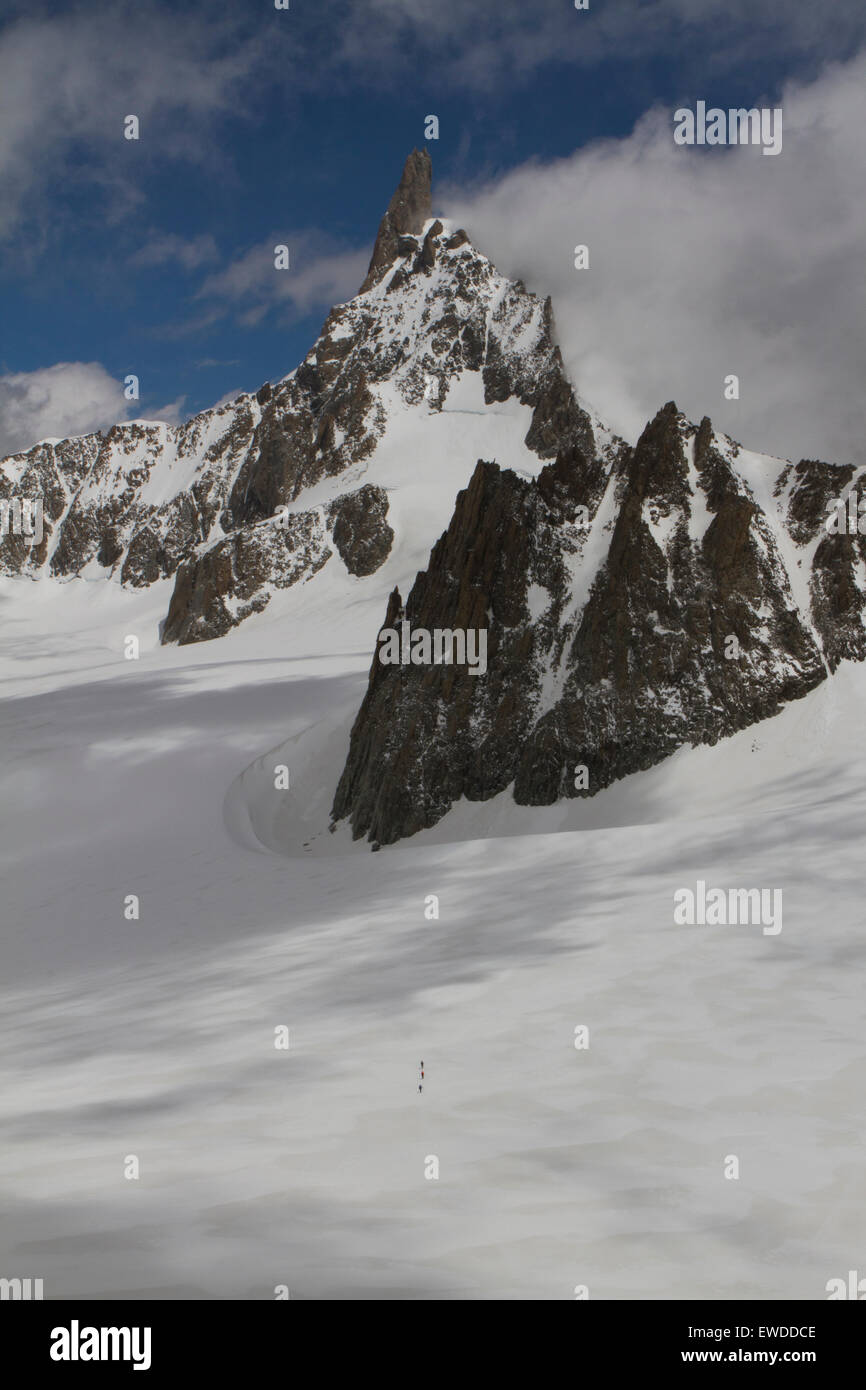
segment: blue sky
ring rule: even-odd
[[[567,0],[528,0],[524,3],[465,0],[294,0],[286,13],[261,0],[234,6],[210,3],[18,4],[12,0],[0,26],[0,176],[6,191],[0,211],[0,416],[8,404],[12,442],[29,429],[22,395],[30,375],[63,363],[97,364],[116,382],[133,371],[142,381],[137,414],[184,418],[227,394],[284,375],[305,355],[330,304],[355,292],[379,222],[409,149],[424,142],[424,117],[438,114],[441,138],[430,143],[436,182],[456,206],[497,188],[519,169],[547,170],[608,139],[621,151],[645,113],[705,99],[723,106],[776,103],[787,82],[813,83],[863,52],[866,17],[859,0],[795,6],[770,0],[595,0],[581,13]],[[278,240],[290,245],[293,269],[277,283],[268,250]],[[123,140],[123,117],[140,115],[141,140]],[[103,424],[112,399],[95,391],[94,424]],[[534,273],[544,291],[544,255]]]

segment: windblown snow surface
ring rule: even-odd
[[[460,803],[436,828],[376,854],[327,820],[390,586],[410,584],[474,464],[473,405],[451,397],[467,456],[429,496],[431,535],[411,548],[423,492],[391,499],[399,539],[376,581],[352,579],[339,562],[218,641],[173,649],[158,645],[171,584],[130,592],[106,580],[2,581],[0,1056],[0,1276],[43,1278],[46,1298],[253,1298],[313,1298],[568,1299],[584,1284],[591,1298],[826,1298],[825,1283],[862,1264],[866,1233],[862,1170],[864,1032],[862,878],[866,759],[860,736],[866,669],[851,664],[779,716],[714,747],[689,750],[588,800],[520,809],[506,793],[485,804]],[[783,889],[783,928],[675,925],[673,894],[701,878],[711,887]],[[140,660],[122,658],[127,635],[141,638]],[[289,766],[290,790],[274,790],[274,767]],[[126,920],[124,901],[139,897],[140,919]],[[123,1176],[128,1155],[140,1161],[138,1181]],[[279,1026],[290,1029],[289,1050],[274,1048]],[[436,894],[439,919],[425,917],[425,899]],[[574,1047],[578,1026],[589,1028],[589,1048]]]
[[[866,760],[858,738],[866,671],[852,665],[775,719],[713,748],[690,751],[585,803],[528,812],[505,802],[460,807],[434,831],[377,854],[341,843],[274,854],[256,840],[237,774],[288,733],[302,755],[289,792],[301,823],[311,766],[330,788],[345,748],[331,745],[361,699],[377,614],[323,629],[314,607],[306,629],[267,613],[217,643],[169,650],[156,645],[162,595],[81,582],[5,589],[2,724],[2,1150],[0,1154],[0,1270],[44,1279],[46,1297],[270,1298],[285,1283],[294,1297],[571,1299],[579,1283],[595,1298],[736,1297],[823,1298],[825,1282],[862,1261],[866,1220],[862,1199],[863,937],[860,903]],[[784,928],[674,926],[672,893],[701,877],[711,884],[783,888]],[[126,632],[145,635],[140,662],[117,658]],[[124,920],[124,897],[140,896],[140,921]],[[139,1156],[140,1180],[123,1178],[126,1155]],[[440,919],[425,920],[425,896],[439,895]],[[574,1049],[576,1025],[590,1027],[590,1049]],[[277,1026],[290,1027],[290,1050],[274,1049]],[[426,1156],[439,1157],[439,1181],[424,1179]],[[723,1178],[729,1154],[740,1158],[739,1181]]]

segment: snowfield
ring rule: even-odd
[[[862,911],[866,669],[851,665],[779,716],[712,748],[688,750],[590,800],[541,809],[515,808],[507,793],[486,804],[462,803],[434,829],[379,853],[327,829],[328,811],[384,610],[381,594],[418,560],[396,553],[376,586],[353,580],[334,563],[299,603],[288,593],[219,642],[161,649],[157,639],[171,584],[131,593],[105,581],[3,581],[0,993],[0,1276],[43,1277],[46,1297],[272,1299],[279,1284],[294,1298],[572,1299],[583,1284],[591,1299],[730,1298],[824,1299],[826,1282],[864,1264],[866,1228],[863,1194],[864,936]],[[774,938],[755,926],[675,927],[672,895],[700,878],[714,886],[784,890],[784,930]],[[123,660],[125,635],[141,637],[140,661]],[[290,791],[274,791],[273,767],[290,766]],[[124,900],[138,895],[140,920],[125,920]],[[280,1025],[290,1028],[289,1051],[273,1046]],[[127,1181],[123,1164],[134,1153],[141,1178]],[[589,1049],[574,1047],[578,1026],[589,1028]],[[425,917],[425,898],[436,894],[439,919]],[[724,1177],[730,1155],[739,1158],[739,1180]],[[431,1155],[439,1159],[439,1180],[424,1178]]]

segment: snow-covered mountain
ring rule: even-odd
[[[414,151],[382,221],[366,279],[357,297],[333,309],[304,362],[285,379],[176,427],[138,421],[78,439],[45,442],[0,464],[0,497],[42,496],[45,524],[41,545],[10,535],[0,548],[4,572],[34,578],[106,578],[129,590],[174,582],[164,601],[160,640],[183,645],[219,637],[266,610],[290,616],[298,632],[351,611],[362,648],[373,650],[379,623],[487,632],[489,666],[483,679],[453,666],[381,666],[374,651],[368,690],[353,729],[333,730],[344,761],[327,773],[332,816],[377,845],[432,826],[460,800],[488,801],[510,786],[518,804],[542,805],[595,792],[689,744],[711,743],[772,714],[822,681],[844,659],[866,656],[866,538],[826,530],[833,501],[859,486],[864,471],[807,460],[795,465],[745,451],[705,419],[697,426],[666,404],[632,448],[606,428],[569,383],[556,342],[551,304],[501,275],[460,229],[432,216],[430,155]]]
[[[185,642],[214,638],[267,605],[274,593],[309,580],[337,555],[351,576],[375,574],[396,541],[389,514],[394,487],[424,490],[425,504],[410,509],[398,541],[426,553],[447,520],[457,491],[470,477],[480,449],[532,471],[568,439],[593,448],[610,436],[578,404],[553,341],[550,305],[504,277],[469,242],[464,232],[432,217],[429,154],[412,153],[379,230],[364,288],[353,300],[332,310],[306,359],[283,380],[176,426],[136,421],[78,439],[44,442],[0,465],[0,495],[43,498],[44,538],[37,547],[11,536],[0,552],[5,573],[116,578],[125,586],[143,586],[177,574],[163,640]],[[520,417],[502,431],[503,408],[508,402],[528,408],[528,424]],[[466,429],[466,414],[489,420],[490,429]],[[446,505],[428,511],[431,489]],[[445,414],[444,429],[430,419]]]
[[[175,430],[145,424],[38,448],[4,465],[7,495],[27,470],[54,500],[42,555],[8,537],[0,586],[0,858],[4,926],[0,940],[0,1274],[44,1277],[46,1298],[206,1299],[324,1298],[574,1300],[577,1285],[599,1299],[825,1299],[829,1280],[859,1266],[866,1236],[859,1109],[863,1069],[861,834],[866,814],[866,756],[856,735],[865,697],[862,539],[823,527],[830,498],[860,482],[851,468],[763,459],[666,405],[633,448],[609,435],[563,379],[546,306],[502,278],[447,225],[432,234],[419,155],[383,223],[365,291],[335,313],[337,328],[287,381]],[[417,622],[486,622],[490,636],[487,674],[377,666],[364,693],[379,626],[404,610]],[[675,893],[696,883],[784,890],[784,931],[678,924]],[[590,772],[589,798],[573,787],[578,748]],[[401,842],[371,855],[363,831]],[[108,535],[123,547],[111,564],[98,555]],[[127,633],[140,638],[137,660],[124,659]],[[344,817],[328,833],[337,785]]]

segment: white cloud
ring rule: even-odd
[[[191,271],[219,259],[219,254],[214,237],[210,234],[201,234],[192,238],[184,238],[176,234],[156,235],[130,256],[129,265],[140,267],[154,267],[174,263],[180,265],[184,270]]]
[[[232,403],[245,393],[243,388],[239,387],[223,394],[214,404],[213,409],[218,409],[224,406]]]
[[[212,304],[211,316],[234,311],[243,326],[253,327],[273,308],[282,308],[290,317],[299,318],[317,308],[327,308],[357,293],[367,268],[372,248],[351,249],[341,246],[325,233],[307,230],[288,235],[276,233],[245,253],[221,271],[209,277],[195,296]],[[275,247],[279,245],[289,246],[289,269],[275,269]]]
[[[778,62],[847,55],[866,37],[866,16],[861,0],[824,0],[820,3],[791,4],[791,0],[617,0],[615,4],[591,0],[589,10],[578,12],[568,0],[464,0],[356,0],[335,34],[335,56],[352,69],[367,67],[369,77],[381,84],[389,79],[405,81],[407,46],[411,43],[441,65],[440,86],[481,91],[530,77],[550,61],[581,68],[612,59],[621,62],[675,53],[681,59],[688,54],[689,78],[724,67],[732,71],[763,57]]]
[[[257,109],[272,82],[296,92],[333,90],[336,82],[381,90],[404,83],[412,62],[435,65],[438,88],[476,96],[489,89],[514,90],[548,63],[569,64],[579,72],[594,64],[676,54],[692,80],[707,72],[736,71],[766,56],[777,66],[847,55],[866,39],[866,13],[861,0],[822,0],[821,4],[792,5],[790,0],[633,0],[595,4],[583,13],[564,0],[436,0],[356,0],[335,25],[327,7],[281,16],[192,1],[180,10],[149,0],[123,7],[96,0],[88,6],[30,15],[22,4],[0,33],[0,239],[14,236],[26,224],[28,235],[18,255],[56,225],[66,189],[91,188],[99,216],[116,223],[141,205],[140,173],[152,161],[187,159],[224,172],[230,162],[221,140],[221,117],[243,118]],[[122,139],[122,121],[131,112],[141,119],[141,140],[133,146]],[[291,26],[291,43],[274,42],[273,21]]]
[[[0,375],[0,457],[27,449],[44,438],[64,438],[108,427],[127,417],[129,402],[125,400],[122,382],[111,376],[97,362],[59,364],[29,372]]]
[[[522,277],[536,292],[552,294],[559,341],[569,370],[583,395],[621,431],[632,437],[663,402],[673,398],[694,419],[706,414],[746,446],[795,457],[861,458],[866,430],[866,335],[866,205],[861,192],[866,182],[866,54],[843,65],[833,65],[812,85],[789,84],[784,91],[784,148],[776,158],[763,158],[759,148],[703,148],[674,146],[672,110],[653,109],[627,139],[599,141],[556,163],[525,165],[488,187],[439,190],[438,202],[509,275]],[[723,400],[723,378],[731,372],[740,376],[740,401]],[[574,270],[574,247],[583,242],[590,247],[590,269]]]
[[[187,399],[186,394],[182,394],[173,401],[154,411],[149,411],[142,418],[159,421],[172,425],[178,424],[185,417],[184,408]]]
[[[171,14],[148,6],[120,14],[116,7],[99,6],[11,22],[0,33],[0,181],[4,190],[0,212],[0,237],[15,233],[22,222],[44,214],[49,204],[56,219],[59,195],[70,180],[98,189],[109,219],[129,211],[138,201],[136,186],[139,170],[149,159],[220,159],[214,128],[218,114],[243,112],[250,76],[267,58],[266,34],[259,28],[248,38],[225,42],[233,20],[210,7],[207,16]],[[125,115],[136,114],[142,123],[139,142],[122,139]]]
[[[112,376],[98,363],[71,362],[57,364],[29,372],[11,373],[0,376],[0,458],[25,450],[44,439],[72,437],[108,428],[131,417],[177,423],[181,419],[186,397],[182,396],[160,408],[142,413],[138,403],[125,399],[123,381]]]

